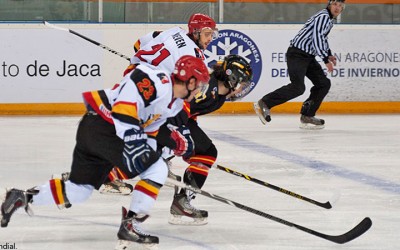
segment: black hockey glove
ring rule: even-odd
[[[188,119],[189,119],[188,115],[185,110],[181,110],[176,116],[168,118],[166,123],[179,127],[188,123]]]
[[[124,136],[124,140],[125,144],[123,154],[123,159],[124,163],[129,170],[133,173],[140,174],[146,170],[159,159],[159,155],[147,144],[147,136],[142,129],[139,130],[131,129],[125,132]]]

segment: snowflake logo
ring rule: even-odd
[[[240,55],[248,61],[251,66],[253,70],[253,80],[250,85],[250,89],[247,89],[246,93],[243,93],[243,97],[249,93],[254,89],[258,82],[260,78],[262,67],[262,63],[261,54],[257,46],[252,39],[245,34],[235,30],[220,30],[217,38],[211,42],[207,49],[204,53],[206,58],[205,61],[207,65],[211,68],[217,61],[222,60],[226,56],[232,54]]]

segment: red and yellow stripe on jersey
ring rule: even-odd
[[[84,101],[88,110],[92,110],[96,112],[98,114],[105,120],[113,125],[113,121],[111,117],[111,106],[108,101],[108,99],[104,91],[100,90],[101,91],[94,91],[86,92],[82,93]]]
[[[137,64],[131,64],[124,70],[123,75],[124,76],[125,76],[135,69],[137,66]]]
[[[197,120],[198,113],[192,114],[191,115],[191,110],[190,103],[185,101],[183,107],[182,111],[183,110],[186,113],[188,118],[195,120]]]
[[[185,112],[189,118],[190,116],[190,103],[186,101],[184,101],[182,110],[185,111]]]
[[[134,46],[134,50],[135,52],[139,51],[141,46],[140,47],[141,43],[140,39],[138,39],[134,44],[133,48]]]
[[[153,182],[144,180],[139,180],[141,181],[138,181],[134,189],[135,190],[139,191],[151,197],[151,198],[156,199],[159,193],[159,191],[160,187],[155,185]]]
[[[159,35],[162,31],[155,31],[151,33],[149,33],[147,34],[138,39],[134,44],[134,49],[135,53],[139,51],[141,49],[141,45],[144,44],[145,44],[151,40]]]
[[[127,102],[116,102],[112,108],[112,113],[128,117],[133,118],[138,121],[140,120],[139,117],[137,107],[137,103]]]

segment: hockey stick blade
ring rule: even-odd
[[[335,243],[342,244],[346,243],[360,236],[366,232],[371,227],[372,223],[371,219],[367,217],[362,220],[359,224],[349,231],[341,235],[336,236],[324,234],[294,223],[255,209],[231,200],[222,197],[191,186],[173,179],[169,178],[166,181],[175,186],[189,190],[207,197],[235,207],[243,210],[274,221],[290,227],[293,227],[297,229],[307,233]]]
[[[266,182],[260,180],[252,177],[250,176],[236,171],[220,165],[217,165],[214,167],[225,172],[231,174],[235,176],[241,177],[247,180],[258,184],[277,191],[293,197],[310,203],[323,208],[327,209],[331,209],[333,207],[332,206],[329,201],[324,203],[317,201],[312,199],[293,192]]]
[[[44,25],[54,29],[57,29],[63,31],[69,32],[69,29],[57,26],[50,23],[46,21],[43,21],[43,23]]]
[[[77,36],[85,40],[102,48],[112,53],[129,61],[130,61],[130,58],[127,56],[118,52],[118,51],[112,49],[98,42],[79,33],[73,30],[57,26],[46,21],[43,21],[43,24],[51,28],[63,31],[68,32]]]
[[[369,217],[365,217],[359,224],[352,229],[346,233],[338,236],[333,236],[325,235],[326,239],[339,244],[343,244],[352,240],[360,236],[370,229],[369,228],[372,226],[372,221]]]

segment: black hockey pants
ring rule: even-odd
[[[313,86],[310,91],[310,95],[304,103],[307,103],[301,111],[301,114],[308,116],[315,116],[316,111],[318,110],[324,98],[328,93],[331,85],[330,81],[326,76],[320,64],[316,61],[315,56],[309,54],[295,47],[289,47],[286,54],[288,71],[291,83],[280,88],[264,96],[262,99],[270,109],[297,97],[303,94],[305,90],[305,77],[311,80]]]
[[[89,184],[99,189],[106,179],[109,173],[114,166],[118,166],[123,172],[127,174],[128,178],[133,178],[137,175],[130,172],[124,165],[122,151],[123,153],[124,143],[116,134],[115,127],[106,121],[99,115],[91,113],[86,113],[83,117],[79,124],[76,137],[76,144],[73,154],[73,158],[70,175],[70,180],[77,184]]]

